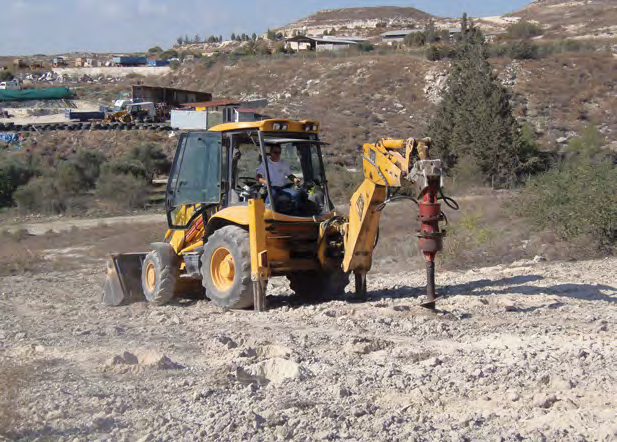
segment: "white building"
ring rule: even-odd
[[[400,30],[388,31],[381,34],[382,42],[389,45],[394,45],[398,43],[402,43],[407,36],[416,33],[424,32],[424,29],[404,29]]]
[[[297,36],[286,39],[287,46],[296,51],[318,51],[335,50],[348,49],[360,43],[368,41],[367,39],[358,37],[346,37],[324,36]]]

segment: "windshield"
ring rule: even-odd
[[[291,141],[279,143],[273,143],[266,139],[266,149],[267,155],[271,158],[270,154],[272,150],[280,150],[281,153],[278,161],[287,165],[294,176],[307,183],[313,183],[321,186],[323,183],[323,165],[320,158],[320,154],[319,146],[307,140],[298,140],[296,143]]]

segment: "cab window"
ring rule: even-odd
[[[221,193],[221,135],[216,133],[198,132],[184,135],[179,144],[179,151],[176,156],[172,170],[168,191],[169,205],[174,208],[184,205],[197,204],[215,204],[220,201]]]

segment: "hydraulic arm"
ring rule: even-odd
[[[441,194],[442,176],[441,161],[429,159],[430,138],[418,140],[411,138],[406,140],[384,139],[374,144],[364,144],[363,149],[363,168],[365,179],[353,196],[350,202],[350,214],[347,222],[342,227],[344,238],[344,250],[343,271],[353,272],[355,276],[357,295],[364,296],[366,292],[366,275],[371,267],[373,250],[377,242],[381,212],[389,202],[400,199],[408,199],[418,204],[421,227],[418,233],[419,247],[426,261],[427,273],[427,301],[422,305],[434,309],[436,299],[435,288],[435,258],[438,252],[442,250],[442,240],[445,234],[441,229],[439,224],[444,218],[439,200]],[[403,178],[420,186],[418,199],[403,195],[395,196],[395,190],[401,187]]]

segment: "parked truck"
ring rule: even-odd
[[[65,118],[68,120],[84,122],[91,121],[99,121],[105,119],[106,115],[105,111],[78,111],[71,109],[65,109]]]
[[[165,67],[170,65],[170,62],[167,60],[148,60],[148,67]]]
[[[0,82],[0,90],[21,90],[22,88],[21,83],[18,79],[14,79],[14,80],[4,82]]]
[[[118,67],[141,66],[147,65],[148,61],[145,56],[119,56],[112,59],[113,65]]]

